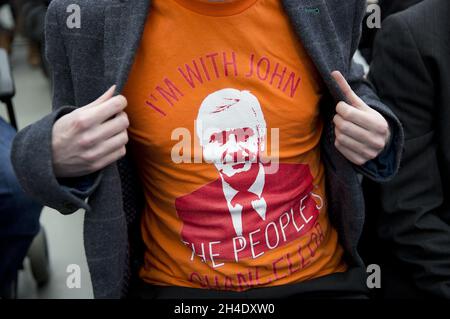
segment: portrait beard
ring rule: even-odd
[[[259,160],[251,163],[250,169],[240,172],[236,173],[232,176],[228,176],[221,171],[219,172],[223,179],[225,181],[234,189],[238,191],[247,191],[252,185],[255,181],[258,175],[260,166],[259,164]]]

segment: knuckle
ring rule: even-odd
[[[341,144],[339,140],[336,138],[334,144],[334,145],[336,148],[340,148]]]
[[[377,155],[377,153],[373,150],[367,150],[363,152],[364,159],[369,160],[374,159]]]
[[[89,166],[95,165],[97,157],[93,152],[85,152],[85,153],[81,155],[82,159],[86,162],[90,164]]]
[[[124,146],[120,148],[118,154],[119,158],[120,158],[126,155],[126,147]]]
[[[342,122],[344,122],[339,118],[340,119],[336,119],[335,123],[334,121],[335,127],[336,129],[340,130],[342,126]]]
[[[339,134],[339,133],[336,135],[335,142],[339,143],[339,145],[342,145],[345,141],[345,136],[343,134]]]
[[[388,132],[389,132],[389,128],[388,124],[384,121],[379,127],[379,131],[383,136],[387,136]]]
[[[384,140],[380,139],[377,139],[373,141],[373,145],[376,149],[381,150],[385,147],[385,143]]]
[[[359,167],[360,166],[364,165],[367,161],[368,160],[363,159],[359,159],[358,162]]]
[[[122,135],[122,137],[121,141],[123,145],[127,144],[129,140],[129,139],[128,135],[126,131],[124,131]]]
[[[124,112],[123,111],[122,120],[123,126],[126,128],[128,128],[130,124],[129,119],[126,113]]]
[[[80,113],[74,118],[72,125],[73,123],[74,128],[81,131],[87,129],[87,118],[84,114]]]
[[[365,164],[367,161],[365,159],[358,157],[354,159],[354,163],[360,166]]]
[[[342,101],[338,103],[337,108],[338,110],[340,115],[344,118],[346,118],[351,110],[351,108],[349,108],[345,102]]]
[[[369,158],[370,158],[371,154],[371,151],[369,150],[363,150],[359,152],[358,152],[362,157],[366,159]]]
[[[347,107],[346,107],[343,109],[342,116],[347,119],[352,116],[353,112],[353,110],[351,108]]]
[[[340,121],[340,117],[338,114],[334,115],[333,120],[333,122],[334,122],[336,126],[338,126]]]
[[[93,139],[89,136],[85,134],[86,135],[82,135],[78,141],[79,148],[80,147],[84,149],[89,148],[93,145]]]
[[[348,122],[344,122],[340,123],[339,129],[343,132],[341,133],[347,134],[349,133],[350,127],[350,126]]]
[[[90,164],[90,167],[91,171],[95,172],[96,171],[100,170],[100,169],[104,168],[104,164],[100,162],[96,161],[98,162],[94,162]]]
[[[120,95],[116,96],[116,98],[117,102],[120,107],[126,107],[127,105],[127,100],[123,95]]]

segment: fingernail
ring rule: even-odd
[[[112,92],[113,88],[114,88],[115,91],[115,85],[114,85],[112,86],[104,92],[104,94],[99,98],[102,98],[108,95]]]

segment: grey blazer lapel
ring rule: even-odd
[[[141,37],[150,8],[151,0],[113,0],[110,5],[105,8],[104,50],[105,76],[106,86],[117,84],[116,92],[121,92],[126,82],[130,70],[133,63],[135,54],[139,46]]]
[[[325,0],[283,0],[283,4],[287,13],[291,20],[294,29],[305,48],[335,99],[342,99],[342,94],[330,74],[333,70],[339,70],[345,74],[347,70],[344,69],[347,63],[345,63],[342,45],[339,40]]]

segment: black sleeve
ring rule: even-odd
[[[416,41],[402,15],[394,15],[384,21],[383,26],[376,39],[374,49],[374,57],[369,78],[376,88],[381,99],[393,110],[403,123],[405,134],[405,149],[399,173],[392,181],[380,186],[381,208],[377,230],[379,238],[386,242],[397,263],[401,265],[401,271],[412,279],[415,285],[421,290],[435,296],[450,298],[450,227],[443,219],[444,211],[444,195],[438,158],[438,140],[435,133],[435,122],[437,117],[435,103],[435,88],[433,82],[433,76],[427,68],[420,51],[420,41]]]

